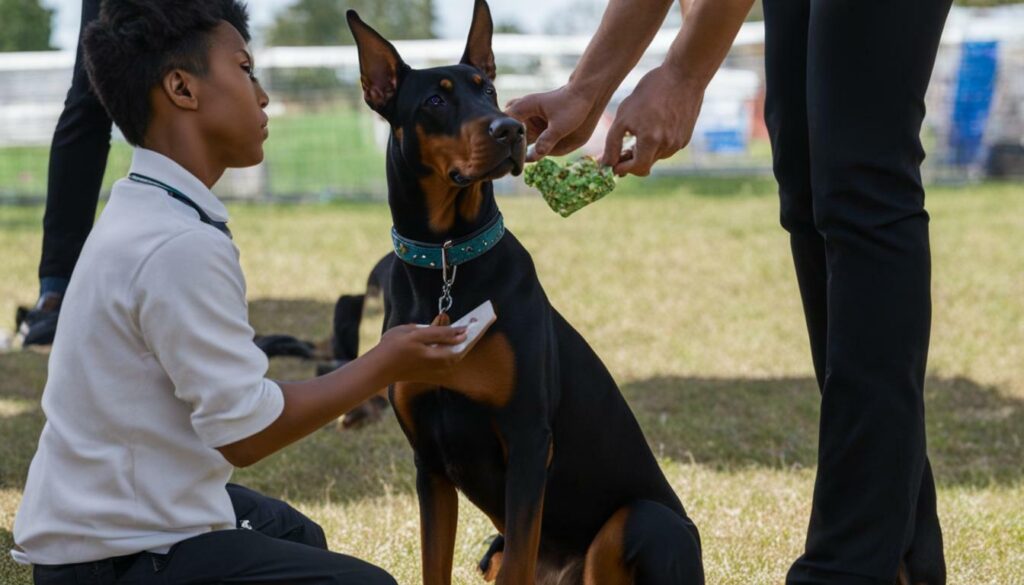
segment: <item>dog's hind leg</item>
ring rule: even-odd
[[[584,585],[704,585],[704,577],[699,538],[696,528],[688,519],[660,504],[651,501],[641,500],[620,509],[603,526],[589,548],[584,565]]]

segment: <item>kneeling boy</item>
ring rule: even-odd
[[[259,164],[267,134],[266,95],[253,74],[245,7],[235,0],[125,0],[105,2],[100,19],[89,28],[83,39],[90,77],[97,95],[135,150],[129,178],[118,182],[83,251],[68,288],[50,360],[42,407],[47,417],[14,526],[15,559],[34,565],[35,583],[375,583],[394,583],[386,572],[360,560],[327,551],[323,530],[289,506],[228,482],[234,466],[246,466],[317,430],[390,382],[420,380],[453,365],[455,358],[446,346],[462,342],[465,333],[448,327],[403,327],[388,333],[369,354],[326,376],[299,383],[276,383],[264,378],[268,360],[253,343],[253,331],[248,322],[244,279],[227,224],[227,210],[209,190],[227,168]]]

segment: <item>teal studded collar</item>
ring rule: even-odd
[[[454,267],[480,257],[495,246],[505,234],[505,228],[500,211],[488,224],[473,234],[465,238],[440,244],[432,244],[415,241],[402,236],[392,227],[392,239],[396,255],[407,263],[415,266],[440,270],[446,266]]]

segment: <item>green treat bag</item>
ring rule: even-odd
[[[563,166],[547,157],[525,169],[524,176],[526,184],[539,190],[550,207],[563,217],[568,217],[573,213],[602,198],[615,189],[615,177],[611,167],[603,167],[592,157],[584,157]]]

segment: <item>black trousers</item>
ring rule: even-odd
[[[72,83],[52,141],[48,173],[48,188],[43,227],[43,242],[39,273],[43,291],[53,290],[63,292],[93,224],[110,146],[112,122],[92,90],[85,69],[82,49],[79,43]],[[82,30],[99,16],[100,0],[82,0]]]
[[[913,582],[942,583],[945,579],[941,532],[935,506],[935,486],[926,454],[923,391],[931,318],[929,233],[919,166],[925,157],[919,136],[925,111],[924,98],[951,0],[765,0],[767,90],[766,113],[780,193],[782,225],[788,230],[809,333],[814,367],[822,396],[817,475],[805,552],[790,569],[787,584],[893,584],[902,561],[915,574]]]
[[[358,559],[328,551],[325,537],[321,528],[289,505],[240,486],[229,484],[227,488],[238,520],[239,529],[210,532],[176,544],[166,555],[146,553],[96,562],[57,566],[34,566],[34,583],[39,585],[200,585],[221,583],[323,585],[395,585],[394,579],[382,569]]]

